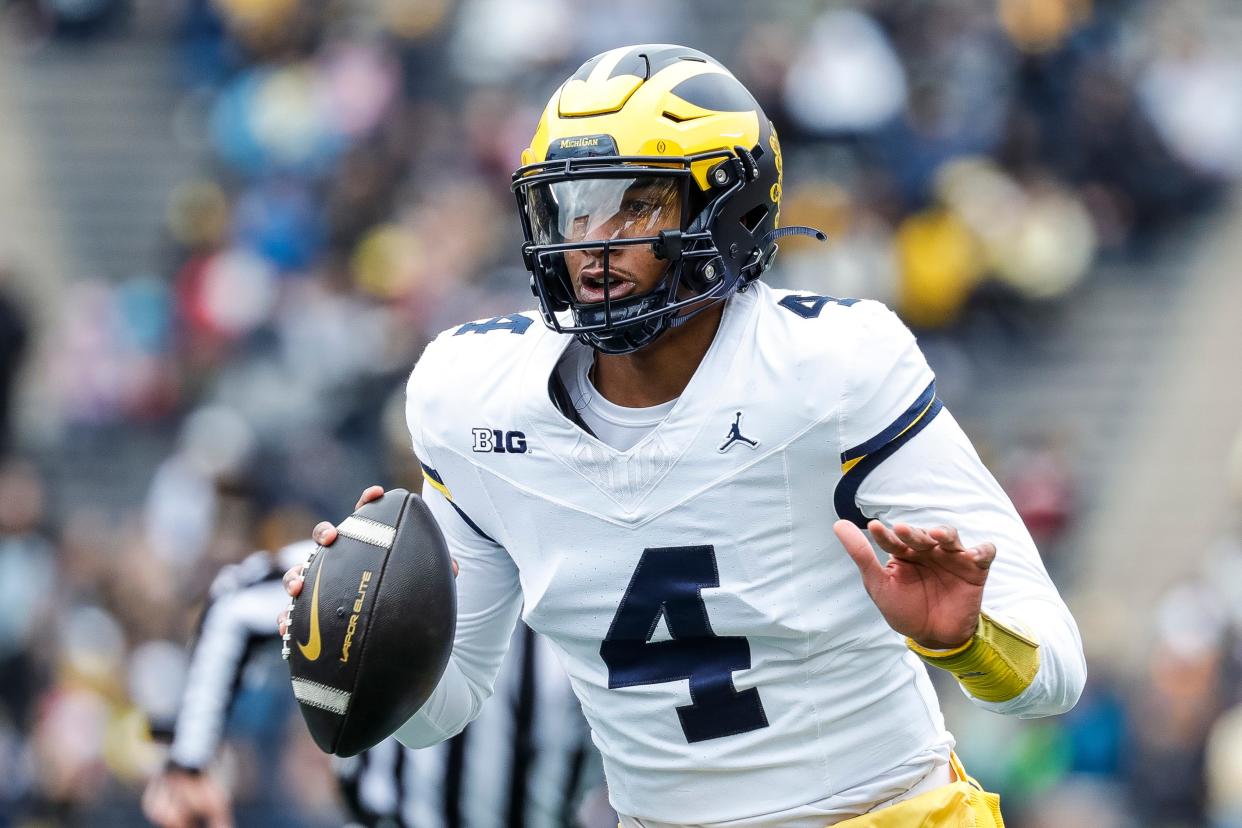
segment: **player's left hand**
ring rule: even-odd
[[[980,613],[984,585],[996,553],[995,545],[986,542],[970,548],[963,546],[955,528],[942,526],[926,530],[898,522],[890,529],[877,520],[869,521],[868,531],[878,546],[891,556],[885,565],[880,564],[865,533],[850,521],[840,520],[834,526],[835,534],[859,569],[866,590],[890,626],[899,633],[930,649],[950,649],[966,643],[974,634]]]

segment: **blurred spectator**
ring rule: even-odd
[[[1242,159],[1236,149],[1242,139],[1242,97],[1236,93],[1242,80],[1242,61],[1236,51],[1214,41],[1209,31],[1212,21],[1201,4],[1173,2],[1154,5],[1149,13],[1155,17],[1154,34],[1147,47],[1155,54],[1144,66],[1137,85],[1138,99],[1163,141],[1179,158],[1197,171],[1207,175],[1232,179],[1242,175]]]
[[[1217,720],[1208,736],[1207,744],[1206,770],[1208,794],[1208,814],[1212,828],[1239,828],[1242,824],[1242,702],[1229,709]]]
[[[1140,685],[1135,703],[1135,742],[1129,769],[1132,794],[1138,811],[1155,825],[1202,824],[1206,821],[1205,744],[1212,725],[1222,708],[1222,684],[1228,617],[1216,594],[1201,584],[1185,584],[1168,593],[1156,612],[1157,631],[1149,659],[1147,681]]]
[[[244,549],[248,544],[252,505],[244,500],[234,503],[234,514],[224,515],[230,499],[224,495],[229,487],[244,479],[255,450],[255,438],[248,423],[235,411],[224,405],[210,405],[196,410],[187,417],[181,430],[179,450],[165,459],[154,472],[148,492],[143,519],[144,553],[161,562],[169,564],[182,575],[193,571],[211,541],[220,537],[217,525],[240,531],[234,543]]]
[[[1047,52],[1060,46],[1073,29],[1090,19],[1092,0],[999,0],[997,7],[998,18],[1003,29],[1016,46],[1026,52]]]
[[[997,474],[1041,552],[1050,571],[1059,574],[1058,543],[1072,518],[1078,502],[1069,465],[1059,448],[1049,440],[1038,440],[1013,448],[1002,461]]]
[[[1233,441],[1232,446],[1226,459],[1226,477],[1232,502],[1235,508],[1235,517],[1242,521],[1242,428],[1240,428]]]
[[[30,39],[54,35],[76,40],[89,39],[107,31],[125,15],[127,3],[123,0],[9,0],[18,13],[20,29]]]
[[[46,648],[56,583],[55,547],[47,534],[46,495],[43,481],[35,468],[27,463],[13,461],[0,466],[0,674],[5,678],[0,684],[0,720],[24,735],[30,728],[33,702],[47,665],[40,656]]]
[[[907,89],[903,66],[882,29],[869,17],[857,10],[835,9],[826,12],[817,20],[789,68],[784,91],[789,114],[805,131],[821,134],[853,134],[871,132],[898,116],[906,102]]]
[[[12,435],[11,434],[17,374],[26,354],[30,332],[25,313],[12,289],[13,275],[0,263],[0,460],[6,455]]]

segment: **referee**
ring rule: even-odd
[[[476,722],[452,740],[427,750],[411,750],[391,738],[354,758],[333,760],[353,825],[392,828],[544,828],[616,826],[615,815],[598,806],[603,797],[601,768],[575,697],[551,650],[529,628],[519,624],[495,693]],[[238,564],[225,567],[213,582],[191,657],[182,704],[177,717],[165,768],[150,781],[143,797],[144,814],[162,828],[204,825],[210,828],[232,827],[230,796],[206,770],[216,752],[248,661],[262,648],[279,648],[273,618],[288,601],[280,580],[285,570],[306,560],[314,544],[308,541],[287,546],[275,554],[258,551]]]

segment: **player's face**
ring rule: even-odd
[[[552,184],[547,197],[555,204],[555,235],[563,242],[601,242],[656,236],[662,230],[679,229],[681,220],[681,186],[677,179],[649,177],[643,178],[587,179]],[[650,244],[609,246],[607,261],[607,296],[611,301],[642,294],[654,289],[664,274],[669,262],[656,258]],[[565,262],[577,300],[588,305],[605,301],[604,251],[599,247],[565,252]]]

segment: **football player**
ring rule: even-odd
[[[1082,690],[1086,670],[1078,631],[1017,514],[937,395],[934,377],[909,330],[879,303],[768,288],[758,277],[773,264],[777,238],[806,228],[780,228],[782,150],[771,125],[745,87],[714,59],[688,47],[651,45],[610,50],[589,60],[553,94],[512,179],[538,311],[470,322],[444,332],[427,347],[408,382],[408,425],[429,486],[424,489],[459,565],[457,637],[451,663],[430,700],[396,734],[406,745],[431,745],[451,737],[476,715],[492,688],[518,614],[553,643],[572,680],[603,756],[611,799],[625,828],[1002,825],[997,798],[978,789],[957,761],[924,663],[950,671],[975,704],[1005,715],[1042,716],[1069,710]],[[329,545],[336,530],[320,523],[313,537]],[[291,594],[302,588],[297,570],[287,576]]]

